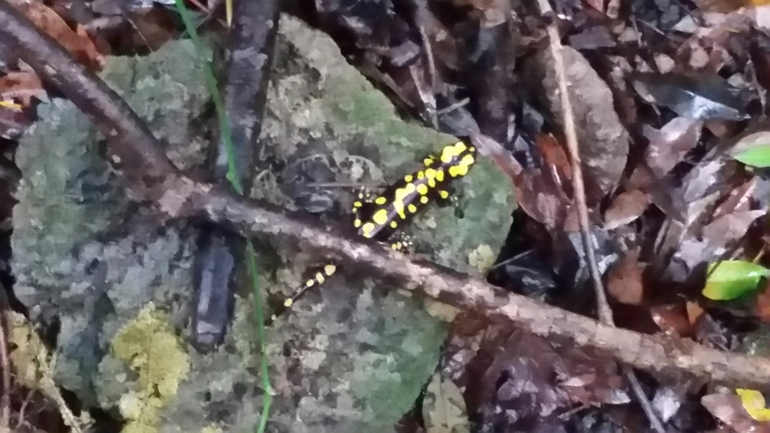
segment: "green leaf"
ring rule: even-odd
[[[763,131],[750,134],[740,139],[729,153],[735,159],[747,165],[760,168],[770,167],[770,131]]]
[[[747,165],[759,168],[763,168],[770,167],[770,142],[762,146],[749,149],[734,156],[734,159]]]
[[[756,288],[761,277],[770,275],[770,270],[764,267],[751,262],[736,260],[728,260],[710,264],[708,270],[709,275],[702,293],[707,298],[713,300],[732,300],[744,295]]]

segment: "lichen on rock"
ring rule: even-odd
[[[190,367],[190,361],[186,349],[180,342],[165,313],[156,310],[153,304],[149,303],[135,319],[120,329],[113,339],[111,346],[112,352],[109,356],[113,356],[127,364],[138,376],[136,383],[137,388],[123,395],[119,403],[120,412],[128,422],[123,431],[134,433],[156,431],[164,408],[177,394],[180,383],[187,378]]]

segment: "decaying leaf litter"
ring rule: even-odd
[[[765,276],[766,150],[766,73],[769,63],[763,5],[745,4],[743,10],[717,1],[693,4],[649,2],[563,3],[553,5],[560,18],[544,18],[535,4],[496,2],[415,3],[353,1],[291,6],[290,11],[332,36],[350,61],[410,116],[456,136],[472,136],[476,145],[510,180],[519,202],[507,242],[489,271],[490,282],[515,292],[530,295],[571,311],[592,316],[596,308],[581,242],[569,152],[565,149],[564,118],[553,55],[549,52],[545,28],[554,19],[565,46],[563,54],[577,132],[595,249],[618,326],[640,332],[690,338],[721,350],[763,354]],[[597,429],[648,429],[649,422],[639,411],[613,360],[565,342],[544,340],[509,325],[461,315],[455,317],[438,371],[461,388],[468,417],[477,431],[554,429],[590,431]],[[93,50],[155,49],[179,30],[160,17],[171,12],[134,3],[119,7],[95,1],[81,17],[66,2],[48,7],[34,2],[20,8],[89,68],[99,68],[103,58]],[[751,390],[726,388],[680,371],[670,377],[641,376],[660,420],[675,431],[765,430],[764,399]],[[51,97],[32,73],[5,59],[6,80],[1,90],[4,136],[17,138],[33,118],[34,99]],[[440,425],[418,401],[415,425],[432,431]],[[10,162],[4,180],[17,181]],[[36,18],[54,13],[43,25]],[[445,403],[456,405],[448,391]]]

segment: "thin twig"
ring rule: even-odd
[[[440,109],[436,111],[436,115],[441,115],[446,114],[455,110],[463,107],[469,104],[470,100],[470,98],[465,98],[448,106]]]
[[[590,273],[595,290],[597,302],[597,312],[601,322],[610,326],[615,326],[612,311],[607,300],[606,294],[597,262],[592,237],[589,232],[590,225],[589,221],[577,134],[573,110],[570,99],[560,39],[556,25],[551,23],[548,27],[550,46],[554,61],[554,66],[558,82],[565,134],[568,149],[570,153],[573,173],[572,182],[577,208],[581,236]],[[652,408],[651,404],[640,384],[633,369],[627,365],[623,365],[622,370],[654,430],[659,433],[665,433],[665,429]],[[540,10],[545,14],[549,10]]]
[[[437,85],[437,74],[435,64],[435,60],[432,51],[432,47],[425,28],[425,24],[428,18],[428,13],[426,10],[425,0],[414,0],[415,11],[414,22],[418,29],[425,60],[427,64],[428,81],[432,99],[435,102],[436,89]],[[435,103],[430,107],[426,107],[431,125],[434,129],[438,129],[438,116]]]
[[[2,393],[0,396],[0,429],[8,430],[10,415],[10,386],[11,382],[10,375],[10,363],[8,357],[8,349],[6,341],[6,326],[5,308],[0,309],[0,368],[2,376]]]

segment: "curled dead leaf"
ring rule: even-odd
[[[632,222],[641,216],[650,204],[650,199],[649,195],[640,189],[633,189],[622,193],[615,198],[610,206],[604,213],[604,229],[611,230]]]
[[[607,289],[609,293],[614,299],[623,304],[632,305],[639,305],[644,297],[643,274],[643,268],[639,261],[639,253],[635,250],[630,250],[612,267],[608,274],[607,281]]]
[[[79,62],[95,70],[101,70],[105,64],[105,57],[99,52],[83,26],[78,24],[74,30],[52,9],[42,2],[35,0],[11,0],[10,2],[16,9],[27,17],[39,28],[49,36],[60,44]]]

